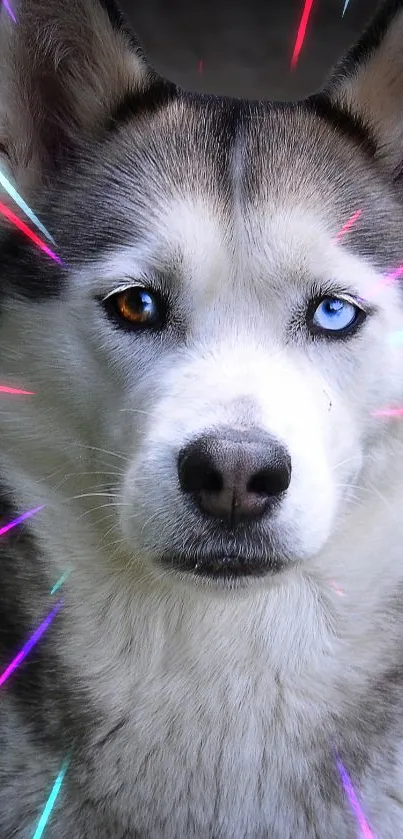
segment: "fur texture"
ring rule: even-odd
[[[321,92],[305,102],[287,105],[245,102],[192,95],[157,77],[111,3],[94,0],[23,0],[15,4],[18,27],[0,13],[0,162],[56,239],[63,266],[57,265],[0,220],[0,382],[36,392],[33,397],[0,397],[0,524],[43,503],[40,514],[0,538],[0,673],[52,606],[51,587],[66,570],[63,609],[39,645],[0,691],[0,837],[29,839],[65,754],[72,748],[72,761],[45,836],[52,839],[354,839],[358,831],[333,760],[336,748],[350,774],[367,817],[378,839],[394,839],[403,833],[402,468],[402,420],[372,416],[376,409],[401,405],[403,395],[402,349],[390,337],[403,328],[402,296],[397,282],[382,284],[382,278],[403,262],[402,145],[403,121],[403,1],[388,2]],[[235,529],[202,515],[179,485],[177,463],[180,450],[198,437],[227,427],[246,435],[259,428],[279,441],[292,459],[292,481],[274,509],[256,522]],[[110,316],[101,300],[118,288],[140,285],[166,301],[166,323],[160,330],[129,330]],[[327,295],[345,295],[363,304],[367,318],[354,333],[339,339],[311,332],[308,316],[314,301]],[[207,556],[241,556],[246,568],[263,561],[265,574],[219,579],[197,572]],[[341,240],[336,234],[358,209],[362,214]],[[181,558],[194,563],[193,572],[181,568]]]

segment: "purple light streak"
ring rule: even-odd
[[[375,835],[370,828],[359,803],[351,780],[343,764],[338,757],[336,760],[343,787],[355,817],[360,828],[360,839],[376,839]]]
[[[63,604],[63,600],[60,600],[55,607],[39,626],[10,664],[0,676],[0,688],[4,684],[9,677],[17,668],[25,658],[40,639],[52,622]]]
[[[4,535],[7,532],[35,514],[43,509],[45,505],[41,505],[26,512],[15,519],[6,525],[0,528],[0,536]]]
[[[3,0],[3,4],[10,17],[13,21],[14,23],[18,23],[14,12],[10,5],[9,0]]]

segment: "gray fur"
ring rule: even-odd
[[[403,327],[401,292],[396,283],[376,290],[384,274],[403,262],[401,167],[403,2],[388,2],[361,44],[335,72],[322,94],[293,105],[252,103],[191,95],[156,77],[110,4],[89,0],[19,0],[18,27],[0,13],[0,153],[3,165],[55,237],[63,266],[54,263],[0,221],[0,382],[35,391],[33,398],[0,397],[0,525],[42,503],[45,510],[0,539],[0,673],[53,605],[50,589],[65,570],[72,571],[63,588],[64,606],[45,637],[0,691],[0,837],[30,839],[54,779],[68,751],[72,760],[45,839],[354,839],[358,831],[334,763],[336,749],[352,777],[367,817],[378,839],[396,839],[403,831],[403,696],[401,523],[403,430],[400,420],[373,418],[376,408],[401,404],[403,396],[402,352],[389,336]],[[178,451],[196,436],[225,426],[246,432],[259,426],[289,450],[293,469],[290,487],[275,511],[251,528],[232,532],[202,519],[180,491],[175,468]],[[118,287],[138,282],[151,286],[169,299],[170,315],[163,333],[129,333],[110,322],[99,300]],[[367,321],[353,338],[335,341],[309,335],[305,314],[313,294],[329,287],[369,301]],[[215,552],[268,559],[266,576],[221,583],[172,570],[160,561],[174,554],[193,558]],[[358,208],[362,215],[340,244],[335,235]]]

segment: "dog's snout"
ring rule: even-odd
[[[274,438],[264,431],[248,432],[243,433],[227,429],[219,433],[199,437],[181,450],[178,459],[178,473],[180,485],[183,492],[192,496],[199,509],[205,514],[224,520],[232,526],[240,521],[252,520],[261,517],[273,506],[273,502],[289,487],[291,476],[291,460],[285,448]]]

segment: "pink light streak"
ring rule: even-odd
[[[0,385],[0,393],[2,393],[14,395],[36,395],[32,392],[31,392],[6,386],[2,385]]]
[[[29,227],[5,205],[0,202],[0,213],[13,224],[33,242],[45,253],[60,265],[63,264],[61,259],[32,231],[31,231]]]
[[[63,604],[63,600],[60,600],[55,607],[39,626],[28,640],[21,650],[11,662],[4,672],[0,676],[0,688],[4,684],[9,677],[17,668],[22,662],[40,639],[52,622]]]
[[[371,412],[371,416],[378,417],[396,417],[403,416],[403,408],[387,408],[385,409],[379,409],[373,412]]]
[[[336,591],[338,595],[343,596],[344,596],[344,592],[340,586],[332,579],[333,580],[329,580],[329,583],[332,588]]]
[[[305,39],[307,27],[314,0],[305,0],[304,6],[300,23],[297,34],[293,53],[291,61],[291,69],[295,68]]]
[[[4,526],[0,530],[0,537],[6,533],[13,528],[17,526],[24,521],[43,509],[45,505],[41,505],[26,512]]]
[[[359,803],[351,780],[341,760],[337,758],[337,765],[343,787],[350,804],[352,810],[360,828],[360,839],[376,839],[375,835],[370,828]]]
[[[336,236],[336,241],[340,241],[346,233],[347,233],[360,217],[362,214],[362,210],[360,209],[353,214],[350,218],[343,226]]]
[[[198,68],[199,75],[202,75],[204,71],[204,63],[202,59],[199,61]]]

